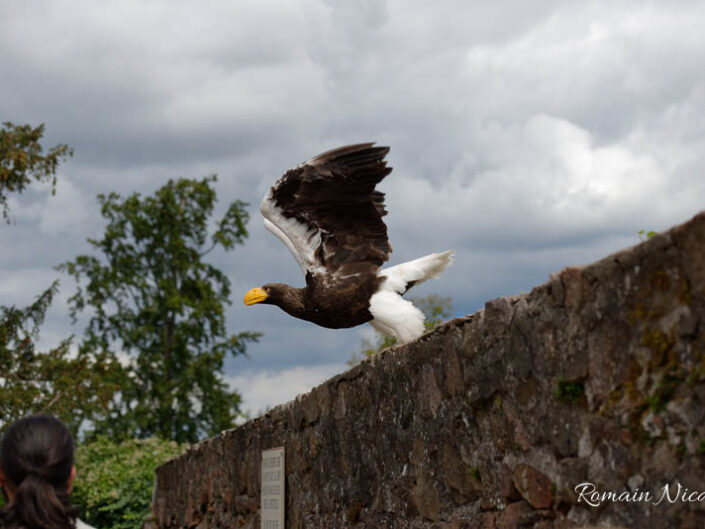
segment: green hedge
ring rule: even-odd
[[[139,529],[150,512],[155,468],[164,462],[183,453],[187,445],[179,445],[174,442],[154,438],[142,440],[129,440],[117,443],[105,438],[99,438],[95,441],[81,446],[76,450],[76,461],[77,473],[72,494],[73,501],[80,507],[81,517],[87,523],[101,529]]]

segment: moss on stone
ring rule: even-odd
[[[501,396],[497,396],[494,403],[494,406],[497,411],[501,413],[503,412],[503,401]]]
[[[705,440],[701,440],[697,449],[697,453],[700,455],[705,455]]]
[[[652,393],[645,398],[645,400],[651,410],[656,413],[662,412],[665,408],[667,404],[671,399],[677,388],[684,380],[683,378],[673,373],[665,372],[661,377]]]
[[[677,362],[677,358],[673,358],[668,354],[672,349],[675,342],[672,335],[667,335],[661,330],[650,328],[646,328],[642,335],[641,344],[648,348],[652,352],[652,356],[648,366],[654,370],[658,367],[671,364]]]
[[[554,394],[558,400],[570,403],[576,403],[582,398],[585,392],[584,384],[582,382],[568,381],[561,378],[557,382]]]

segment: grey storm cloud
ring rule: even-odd
[[[453,296],[456,316],[478,309],[486,299],[526,291],[563,266],[585,263],[636,242],[639,229],[662,230],[703,210],[705,154],[705,11],[699,2],[644,3],[635,0],[600,3],[553,1],[521,2],[282,0],[270,2],[127,1],[110,3],[66,0],[0,4],[0,120],[47,125],[46,145],[63,142],[74,146],[76,156],[62,165],[55,197],[42,185],[11,201],[13,224],[0,227],[0,304],[26,304],[58,275],[52,267],[89,249],[85,237],[100,235],[102,225],[94,195],[100,192],[149,193],[173,177],[200,177],[217,172],[221,209],[235,197],[251,203],[250,240],[233,252],[211,256],[233,281],[233,303],[227,317],[233,330],[254,329],[266,333],[261,343],[250,347],[250,358],[229,361],[229,376],[238,383],[247,372],[260,384],[310,380],[345,362],[369,330],[326,331],[263,307],[243,308],[239,297],[244,290],[275,279],[301,285],[303,278],[287,250],[263,229],[256,205],[281,172],[315,154],[346,143],[373,141],[392,146],[388,161],[395,171],[384,181],[393,263],[450,247],[458,251],[456,266],[418,292]],[[55,304],[43,332],[48,342],[82,330],[70,325],[65,303],[74,286],[62,277],[61,298]]]

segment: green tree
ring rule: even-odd
[[[45,352],[37,350],[36,343],[39,339],[39,328],[58,289],[58,283],[54,282],[49,288],[40,294],[29,307],[0,306],[0,430],[22,416],[33,413],[51,413],[61,418],[76,433],[86,420],[90,420],[97,411],[106,408],[117,386],[117,377],[120,371],[119,366],[113,359],[83,351],[76,355],[70,352],[71,338],[63,340],[57,347]],[[10,192],[22,192],[32,179],[41,180],[52,179],[52,189],[56,184],[55,175],[59,162],[73,153],[70,148],[62,144],[50,149],[48,155],[42,155],[43,149],[40,143],[45,126],[15,125],[7,121],[0,130],[0,203],[5,219],[8,214],[7,197]]]
[[[98,431],[120,438],[156,436],[181,442],[194,442],[206,435],[213,435],[232,426],[239,409],[240,395],[228,389],[221,376],[225,354],[245,354],[246,342],[257,339],[257,333],[228,334],[225,326],[224,305],[229,302],[230,282],[223,273],[202,259],[217,246],[229,251],[247,238],[246,223],[248,219],[244,202],[234,201],[209,235],[209,223],[216,201],[216,194],[211,185],[217,178],[213,176],[202,180],[172,179],[152,196],[143,197],[138,192],[123,199],[116,193],[98,196],[107,225],[102,240],[88,239],[100,257],[83,255],[58,267],[76,279],[78,290],[70,299],[71,315],[75,320],[77,312],[92,309],[83,345],[86,350],[111,351],[127,355],[126,378],[106,417],[98,423]]]
[[[0,205],[2,209],[4,218],[8,217],[7,193],[12,192],[21,193],[32,180],[50,180],[52,184],[52,195],[55,191],[56,179],[56,172],[59,162],[66,157],[72,156],[73,152],[67,145],[61,144],[51,148],[47,154],[43,155],[43,148],[40,142],[44,132],[44,124],[34,127],[27,125],[15,125],[10,122],[5,122],[0,130]]]
[[[81,519],[93,526],[103,529],[140,529],[151,510],[151,499],[155,470],[161,464],[185,452],[186,445],[154,438],[116,442],[100,436],[92,442],[79,446],[76,451],[76,462],[77,472],[71,499],[79,506]]]
[[[106,355],[94,355],[84,351],[72,356],[70,352],[71,338],[64,340],[57,347],[45,352],[38,351],[35,345],[39,337],[39,328],[58,288],[56,281],[29,306],[24,308],[0,307],[0,407],[0,430],[19,418],[32,413],[50,413],[62,419],[76,435],[83,423],[108,405],[117,387],[117,378],[120,372],[119,365]]]
[[[427,331],[433,329],[445,319],[449,317],[452,311],[452,301],[450,297],[444,297],[434,294],[430,294],[424,297],[418,298],[413,297],[409,299],[424,313],[425,317],[424,325]],[[374,342],[366,339],[362,341],[361,347],[359,351],[354,353],[347,362],[350,367],[354,366],[366,358],[371,356],[387,348],[397,344],[397,339],[391,336],[385,335],[376,330],[376,338]]]

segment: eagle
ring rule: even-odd
[[[374,188],[393,170],[384,161],[389,149],[369,142],[342,147],[322,153],[285,172],[263,198],[260,207],[265,227],[285,244],[298,263],[305,277],[306,287],[298,288],[282,283],[271,283],[249,290],[244,297],[244,305],[265,304],[276,305],[292,316],[328,328],[349,328],[368,322],[383,334],[394,336],[401,343],[407,343],[421,336],[425,330],[423,312],[402,296],[412,287],[428,279],[437,277],[452,262],[454,251],[435,253],[387,268],[382,268],[392,251],[383,217],[386,213],[383,193]]]

